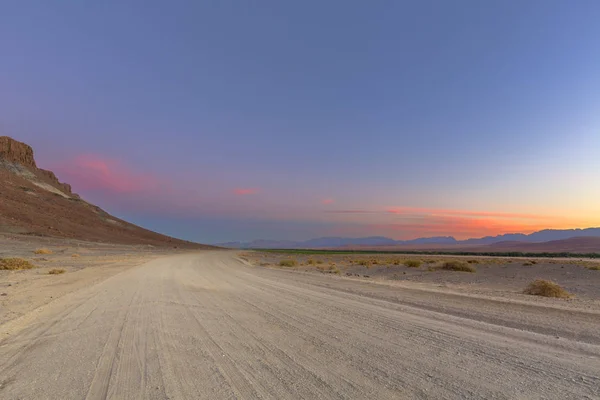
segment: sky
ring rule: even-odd
[[[444,235],[466,238],[543,229],[600,226],[600,4],[597,0],[409,1],[160,1],[52,1],[8,0],[0,3],[0,133],[33,145],[39,166],[53,171],[89,201],[122,218],[163,233],[207,243],[261,239],[301,240],[321,236],[354,237],[380,235],[400,239]]]

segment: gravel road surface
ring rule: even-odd
[[[452,399],[600,399],[600,313],[595,310],[574,311],[551,304],[516,302],[459,295],[442,291],[392,287],[338,277],[247,266],[234,253],[217,251],[164,257],[127,270],[94,285],[71,293],[11,323],[0,342],[0,399],[14,399],[411,399],[415,398]]]

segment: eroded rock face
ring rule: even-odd
[[[31,177],[30,179],[43,181],[55,187],[69,196],[80,197],[73,193],[70,185],[65,183],[61,183],[53,172],[38,168],[36,164],[32,147],[24,143],[18,141],[3,135],[0,139],[0,162],[4,162],[4,166],[15,172],[15,168],[20,170],[22,175],[26,173]],[[29,174],[19,166],[25,167],[33,173],[33,175]],[[16,164],[11,167],[11,164]]]
[[[90,204],[71,191],[70,185],[60,182],[52,171],[38,168],[34,159],[34,152],[30,146],[5,136],[0,136],[0,234],[21,234],[59,237],[101,242],[172,247],[199,248],[212,248],[212,247],[176,239],[147,230],[110,215],[97,206]]]
[[[49,182],[55,186],[56,186],[62,191],[68,194],[76,197],[79,198],[79,196],[73,193],[72,194],[72,190],[71,185],[70,185],[66,183],[61,183],[53,172],[51,171],[46,170],[42,169],[37,169],[38,173],[46,178]]]
[[[0,136],[0,157],[6,161],[20,164],[24,166],[37,169],[37,166],[34,159],[33,149],[28,145],[6,136]]]

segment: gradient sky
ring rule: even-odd
[[[86,199],[123,218],[161,232],[203,242],[259,239],[304,239],[325,235],[348,236],[384,235],[399,239],[446,234],[461,238],[552,228],[600,226],[600,2],[595,0],[559,1],[257,1],[7,1],[0,3],[0,133],[33,145],[40,167],[52,169]]]

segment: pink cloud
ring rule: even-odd
[[[496,212],[480,211],[469,211],[459,210],[437,209],[404,207],[394,207],[386,210],[388,213],[404,215],[424,214],[435,215],[460,216],[461,217],[490,217],[497,218],[520,219],[546,219],[549,217],[535,214],[517,213]]]
[[[410,207],[395,207],[384,210],[365,210],[359,209],[337,210],[329,210],[324,212],[330,213],[349,214],[392,214],[409,217],[414,216],[451,216],[469,218],[494,218],[515,219],[546,220],[551,217],[535,214],[479,211],[451,210],[447,209],[416,208]]]
[[[101,191],[115,193],[130,193],[143,192],[155,189],[159,186],[159,180],[155,177],[148,174],[136,173],[118,161],[96,155],[86,154],[78,156],[74,159],[63,164],[55,168],[61,178],[71,184],[75,190],[90,191]]]
[[[391,223],[375,223],[340,225],[327,234],[358,236],[364,236],[376,234],[388,236],[398,239],[411,239],[419,237],[440,236],[450,235],[460,239],[510,233],[529,233],[553,226],[551,220],[547,223],[520,223],[504,219],[434,216],[425,216],[418,221],[410,221]]]
[[[254,188],[237,188],[232,192],[237,195],[251,195],[256,194],[260,191],[258,189]]]
[[[327,205],[335,203],[335,200],[331,198],[326,198],[321,201],[321,202],[323,205]]]
[[[324,211],[325,213],[334,214],[375,214],[380,213],[382,212],[375,211],[356,209],[350,209],[346,210],[328,210]]]

